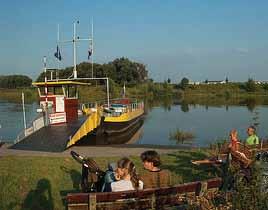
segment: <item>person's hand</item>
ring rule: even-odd
[[[119,172],[118,174],[116,170],[114,173],[114,175],[116,180],[119,181],[121,178],[119,174]]]

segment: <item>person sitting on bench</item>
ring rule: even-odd
[[[133,162],[127,158],[121,158],[117,163],[116,175],[115,177],[117,181],[111,183],[111,186],[112,192],[124,191],[133,190],[138,190],[136,189],[142,190],[143,188],[143,182],[139,180],[137,175],[136,172],[135,166]]]
[[[229,148],[234,151],[238,151],[239,147],[238,149],[239,145],[238,134],[237,130],[233,129],[234,130],[231,130],[229,137],[230,135],[230,141]]]
[[[248,159],[244,152],[239,151],[239,144],[241,144],[238,139],[238,134],[237,130],[233,129],[230,133],[230,143],[229,145],[230,151],[232,155],[240,157],[241,160],[245,168],[246,168],[251,164],[252,160]]]
[[[145,173],[141,178],[144,184],[144,188],[151,188],[166,187],[171,186],[171,174],[169,170],[164,170],[160,169],[160,167],[161,163],[159,154],[157,152],[152,150],[148,150],[148,151],[143,152],[140,157],[143,163],[144,169],[146,169]]]

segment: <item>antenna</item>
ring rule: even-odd
[[[92,56],[91,65],[92,63],[91,68],[92,68],[91,71],[91,76],[93,79],[94,75],[94,71],[93,68],[94,62],[93,55],[94,57],[93,50],[94,45],[93,40],[93,18],[92,16],[91,25],[91,35],[92,39],[91,40],[91,58]]]
[[[58,26],[57,31],[58,29],[57,34],[57,45],[59,45],[60,39],[60,26],[58,23]],[[61,60],[57,59],[58,60],[57,64],[58,62],[58,72],[56,69],[56,79],[58,79],[58,75],[60,67],[60,61]]]
[[[74,64],[73,75],[75,79],[77,78],[77,74],[76,63],[76,24],[74,21],[73,26],[73,60]],[[78,20],[77,23],[79,24]]]
[[[79,38],[81,37],[77,36],[76,29],[77,31],[76,27],[78,23],[79,25],[79,21],[77,21],[73,23],[73,36],[72,40],[59,41],[59,43],[72,43],[73,45],[73,64],[74,62],[73,75],[74,79],[77,79],[77,70],[76,66],[77,60],[77,56],[76,43],[79,41],[90,41],[92,44],[93,47],[93,39],[89,38]],[[92,35],[93,33],[93,28],[92,30]]]

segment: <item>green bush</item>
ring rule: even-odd
[[[32,83],[32,79],[27,76],[23,75],[9,75],[5,76],[0,76],[0,88],[17,88],[26,87],[30,87]]]

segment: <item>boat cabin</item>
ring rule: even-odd
[[[47,113],[48,124],[52,125],[55,124],[66,123],[74,121],[78,119],[78,85],[89,85],[89,83],[85,83],[74,81],[49,81],[47,82],[37,82],[33,83],[33,86],[37,87],[39,96],[40,104],[40,109],[36,110],[39,112]]]

